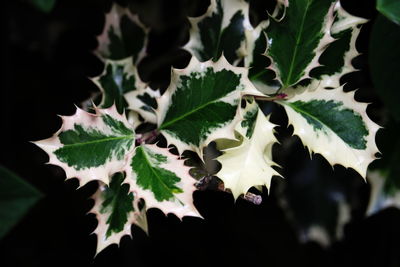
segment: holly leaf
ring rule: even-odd
[[[368,174],[367,179],[371,186],[371,190],[369,206],[367,213],[370,215],[390,206],[395,206],[400,207],[400,167],[399,163],[400,159],[400,140],[398,137],[400,129],[400,123],[389,119],[384,126],[385,130],[380,132],[377,136],[377,141],[383,157],[371,164]]]
[[[400,25],[400,2],[396,0],[377,0],[377,10],[390,20],[395,23]]]
[[[371,73],[371,77],[376,91],[391,114],[397,121],[400,121],[400,108],[398,102],[400,95],[399,85],[400,79],[399,75],[400,67],[398,63],[400,59],[400,49],[397,48],[400,46],[400,26],[391,22],[383,16],[378,16],[372,28],[371,37],[369,47],[369,65]]]
[[[249,67],[249,72],[248,76],[251,81],[257,89],[265,94],[271,94],[276,93],[279,88],[280,88],[280,84],[276,82],[275,77],[274,71],[270,69],[270,61],[267,57],[266,48],[267,50],[267,38],[265,32],[268,26],[269,21],[262,21],[254,30],[246,32],[247,48],[249,52],[244,59],[245,67]]]
[[[311,76],[321,81],[325,87],[330,87],[335,88],[340,86],[340,78],[345,74],[356,71],[351,62],[356,57],[361,54],[356,50],[356,41],[361,29],[359,25],[366,23],[367,20],[350,14],[341,7],[340,2],[337,2],[335,9],[335,20],[332,26],[331,31],[332,37],[336,39],[328,46],[319,59],[321,66],[316,68],[311,71]]]
[[[50,13],[53,9],[56,3],[56,0],[30,0],[31,4],[34,6],[39,10],[45,13]]]
[[[97,236],[97,244],[96,255],[98,253],[111,244],[118,244],[123,236],[127,235],[131,236],[131,225],[135,224],[142,228],[147,233],[147,223],[145,209],[140,210],[138,206],[138,202],[130,188],[129,181],[127,181],[122,173],[116,173],[112,178],[109,186],[102,184],[98,188],[97,192],[93,195],[94,205],[90,212],[91,213],[95,214],[98,224],[94,232]]]
[[[149,87],[144,87],[139,89],[138,89],[125,94],[125,98],[128,105],[128,109],[134,111],[140,115],[145,121],[150,123],[157,124],[157,118],[155,110],[158,108],[157,100],[160,96],[159,90],[153,90]]]
[[[311,159],[307,157],[305,152],[297,141],[289,143],[290,153],[284,163],[285,179],[284,183],[279,183],[278,196],[277,194],[278,202],[283,210],[289,223],[291,223],[296,232],[301,243],[307,243],[311,241],[319,243],[323,247],[327,248],[334,242],[342,239],[344,234],[344,226],[351,220],[351,211],[358,208],[359,195],[357,193],[363,182],[357,179],[351,172],[347,172],[344,168],[338,168],[334,170],[321,156],[316,156]]]
[[[133,64],[131,57],[125,59],[119,60],[105,60],[105,69],[101,75],[93,79],[93,81],[100,89],[102,93],[102,98],[101,102],[99,106],[103,108],[108,108],[115,104],[119,113],[123,114],[122,113],[128,105],[125,95],[129,92],[139,90],[143,90],[147,85],[143,82],[141,80],[138,74],[135,66]]]
[[[134,153],[132,153],[128,160],[128,164],[125,169],[128,179],[132,185],[133,191],[137,194],[137,198],[141,198],[145,201],[147,209],[154,208],[158,208],[166,214],[172,213],[181,218],[184,216],[194,216],[201,217],[194,206],[192,194],[196,189],[194,185],[196,181],[189,174],[190,168],[184,165],[184,161],[172,154],[165,148],[161,148],[154,145],[143,145],[136,147]]]
[[[243,68],[234,67],[228,63],[223,56],[216,62],[209,61],[200,63],[193,57],[187,68],[181,70],[173,69],[172,74],[171,83],[164,94],[158,100],[157,120],[160,132],[166,137],[169,144],[174,144],[182,154],[185,149],[194,150],[201,154],[203,147],[213,140],[221,138],[234,139],[234,127],[239,119],[238,112],[238,106],[242,95],[247,93],[254,94],[259,93],[247,78],[247,70]]]
[[[51,137],[34,143],[43,149],[49,156],[49,163],[55,165],[62,167],[66,173],[67,178],[78,178],[81,186],[92,180],[99,180],[106,184],[109,184],[109,177],[114,173],[119,171],[124,167],[126,155],[134,149],[135,134],[124,115],[120,115],[117,111],[115,105],[107,109],[101,109],[95,108],[95,114],[89,113],[78,108],[75,114],[71,116],[62,116],[63,123],[60,129]]]
[[[188,18],[191,24],[190,37],[189,41],[184,47],[201,61],[206,61],[212,59],[215,61],[219,59],[222,53],[231,64],[237,64],[246,53],[245,31],[252,29],[248,16],[249,6],[244,0],[211,0],[210,5],[204,15],[194,18]]]
[[[367,178],[368,182],[371,186],[371,190],[370,197],[368,205],[367,214],[370,216],[386,208],[391,207],[395,207],[400,209],[400,190],[395,186],[391,185],[391,192],[388,192],[388,179],[392,179],[390,171],[388,172],[380,170],[374,170],[368,172],[368,176]],[[397,184],[398,182],[398,176],[394,177]]]
[[[309,87],[302,93],[294,96],[288,100],[277,102],[283,105],[288,116],[289,122],[294,128],[294,135],[299,136],[305,146],[307,146],[310,152],[318,153],[325,157],[331,165],[339,164],[357,171],[365,179],[368,166],[376,157],[378,150],[375,141],[376,132],[380,127],[368,118],[366,112],[367,104],[354,101],[354,92],[344,93],[342,87],[330,90],[328,90],[320,85],[316,88]]]
[[[284,88],[291,86],[306,78],[309,78],[309,73],[311,69],[318,66],[318,59],[326,46],[334,40],[330,35],[330,30],[334,19],[333,14],[333,8],[336,0],[290,0],[284,17],[279,22],[271,18],[267,33],[268,41],[268,47],[267,54],[272,60],[271,68],[276,72],[277,78]]]
[[[120,60],[128,57],[132,57],[133,62],[136,63],[145,56],[145,48],[147,44],[148,34],[149,30],[140,22],[138,16],[131,13],[129,9],[114,3],[109,13],[106,14],[105,25],[102,33],[97,39],[99,44],[96,53],[102,58],[114,60]]]
[[[32,186],[19,177],[14,173],[0,165],[0,222],[1,220],[0,229],[0,239],[4,237],[23,217],[27,212],[42,196],[42,194]]]
[[[254,186],[258,187],[264,185],[269,189],[273,175],[281,176],[271,167],[276,164],[272,161],[272,145],[277,141],[274,135],[273,129],[276,125],[272,124],[259,108],[254,100],[252,104],[248,104],[244,112],[244,117],[238,124],[236,129],[241,135],[243,139],[242,143],[238,146],[222,150],[223,154],[216,159],[221,163],[222,168],[216,175],[224,182],[225,188],[230,189],[236,200],[241,194],[246,194],[249,189]]]

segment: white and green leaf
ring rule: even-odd
[[[142,145],[137,147],[128,160],[128,164],[124,170],[127,174],[127,178],[138,198],[145,201],[147,209],[154,208],[158,208],[166,214],[172,213],[181,218],[184,216],[200,216],[193,203],[193,193],[196,189],[195,184],[196,180],[191,177],[189,173],[190,168],[184,165],[184,161],[169,152],[167,148],[161,148],[154,145]]]
[[[135,133],[127,121],[124,115],[120,115],[117,111],[115,105],[107,109],[101,109],[95,108],[95,114],[89,113],[78,108],[75,114],[71,116],[62,116],[63,123],[60,129],[51,137],[34,143],[48,153],[49,157],[49,163],[55,165],[62,167],[66,173],[67,178],[78,178],[81,186],[92,180],[99,180],[108,185],[111,175],[122,170],[126,161],[126,155],[134,149],[135,137]]]
[[[221,163],[222,168],[216,175],[224,182],[225,188],[230,189],[236,200],[241,194],[246,194],[251,187],[255,187],[266,186],[269,190],[271,182],[272,176],[281,176],[272,168],[275,164],[272,159],[272,146],[276,141],[273,128],[277,125],[272,124],[259,108],[254,100],[253,104],[247,104],[243,119],[238,123],[236,130],[242,135],[242,143],[238,146],[222,150],[223,154],[216,159]]]
[[[112,178],[109,186],[101,184],[92,198],[94,201],[94,205],[90,212],[94,214],[98,222],[97,227],[94,232],[97,236],[97,246],[96,255],[98,253],[111,244],[119,244],[122,237],[126,235],[131,236],[131,225],[135,224],[142,228],[147,233],[147,222],[145,209],[140,210],[138,206],[138,199],[136,198],[131,190],[128,182],[122,173],[116,173]]]
[[[148,34],[149,30],[140,22],[138,16],[131,13],[129,8],[123,7],[117,4],[113,4],[110,12],[106,14],[105,25],[102,34],[98,36],[98,46],[96,52],[101,58],[115,60],[120,60],[128,57],[132,57],[133,62],[136,63],[142,59],[145,54],[145,50],[148,40]]]
[[[388,192],[387,188],[387,181],[390,174],[386,171],[378,170],[374,170],[368,172],[367,180],[371,187],[371,190],[369,202],[367,210],[367,215],[372,215],[386,208],[391,207],[395,207],[400,209],[400,190],[392,190],[392,192]],[[395,177],[398,179],[398,176]]]
[[[250,31],[246,31],[246,38],[248,53],[244,58],[244,63],[245,67],[249,68],[249,72],[248,76],[251,81],[257,89],[261,92],[265,94],[272,94],[276,93],[280,86],[276,81],[274,71],[271,69],[269,60],[267,58],[267,51],[266,53],[267,45],[267,41],[266,32],[269,22],[270,21],[262,21],[255,29]]]
[[[210,61],[204,62],[200,62],[194,56],[186,69],[178,70],[173,68],[171,82],[165,93],[158,100],[157,118],[160,132],[166,137],[169,144],[174,144],[180,153],[187,149],[194,150],[202,154],[202,148],[212,141],[220,138],[235,139],[234,134],[234,128],[236,124],[240,119],[238,112],[241,96],[245,94],[260,94],[247,78],[247,68],[232,67],[223,56],[216,62]]]
[[[356,71],[352,64],[352,60],[360,54],[356,48],[356,41],[361,29],[360,26],[368,21],[366,19],[354,16],[350,14],[341,7],[340,2],[337,2],[335,9],[335,20],[331,29],[331,34],[335,41],[330,44],[322,54],[319,60],[320,66],[311,71],[311,76],[320,80],[323,86],[335,88],[340,86],[340,78],[345,74]]]
[[[267,55],[271,58],[272,62],[270,67],[277,73],[277,78],[284,88],[294,85],[300,81],[310,77],[309,74],[312,69],[319,66],[318,61],[319,57],[324,50],[326,46],[334,40],[329,33],[334,20],[333,13],[336,0],[289,0],[288,6],[285,12],[285,16],[279,20],[271,19],[267,30],[268,44]]]
[[[157,118],[155,110],[158,108],[157,100],[160,96],[159,90],[153,90],[149,87],[143,87],[136,90],[126,93],[125,96],[128,105],[127,109],[134,111],[138,114],[143,118],[145,122],[156,124],[157,122]]]
[[[100,88],[102,97],[101,102],[99,106],[103,108],[107,108],[115,104],[119,112],[122,113],[128,105],[126,97],[125,97],[127,93],[134,91],[142,90],[148,86],[141,80],[131,57],[120,60],[105,60],[105,69],[101,75],[93,79],[93,82]]]
[[[246,30],[252,30],[248,15],[249,11],[249,4],[243,0],[211,0],[210,5],[204,15],[194,18],[189,18],[191,25],[190,36],[190,40],[184,47],[201,61],[212,60],[217,61],[223,54],[230,63],[235,64],[239,62],[247,53],[245,35]]]
[[[369,118],[366,112],[367,104],[354,101],[354,92],[345,93],[342,87],[330,90],[325,89],[321,85],[316,88],[302,88],[302,93],[295,95],[288,100],[277,101],[285,108],[290,123],[294,128],[294,135],[299,136],[304,145],[307,146],[310,152],[318,153],[325,157],[331,165],[339,164],[357,171],[365,179],[368,165],[376,158],[378,150],[375,141],[375,136],[377,131],[380,127],[371,120]]]

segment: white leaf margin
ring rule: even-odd
[[[272,159],[272,150],[273,144],[278,142],[274,134],[274,128],[277,126],[269,121],[269,115],[267,118],[254,100],[253,104],[248,104],[243,112],[244,113],[250,109],[257,108],[257,117],[255,123],[253,134],[251,138],[246,137],[246,129],[241,126],[241,121],[237,124],[236,129],[238,133],[242,135],[243,139],[240,145],[235,147],[223,149],[223,154],[216,159],[221,163],[222,168],[216,175],[224,182],[225,188],[230,189],[235,200],[242,194],[246,194],[251,187],[259,188],[265,185],[269,191],[271,184],[272,176],[282,176],[271,166],[279,166]],[[251,166],[243,167],[242,164]]]
[[[108,47],[110,43],[109,36],[109,29],[113,28],[116,35],[121,36],[120,25],[119,25],[121,18],[125,15],[132,21],[136,24],[141,28],[142,28],[146,36],[148,36],[150,29],[145,26],[140,20],[138,15],[135,15],[130,12],[128,8],[123,7],[118,4],[114,3],[110,11],[106,14],[105,19],[105,24],[102,32],[98,37],[97,35],[98,46],[94,52],[100,59],[105,59],[104,53],[109,53]],[[136,63],[143,59],[146,54],[146,50],[148,39],[149,38],[145,37],[143,47],[137,56]]]
[[[321,82],[321,86],[335,88],[340,86],[340,78],[344,75],[358,70],[351,64],[353,59],[362,54],[357,51],[356,46],[356,42],[358,37],[361,30],[360,25],[364,24],[368,22],[368,20],[360,17],[354,16],[344,10],[339,1],[336,3],[334,11],[336,14],[337,20],[333,24],[331,28],[331,32],[333,35],[341,32],[345,30],[351,29],[352,33],[351,34],[350,44],[349,50],[345,52],[344,57],[344,64],[339,72],[332,75],[324,75],[320,78]]]
[[[142,116],[145,121],[151,123],[156,124],[157,122],[157,116],[155,110],[142,101],[138,98],[139,95],[148,94],[148,95],[156,100],[160,97],[160,91],[158,90],[154,90],[147,86],[146,87],[142,87],[135,90],[129,92],[124,95],[128,105],[127,109],[134,111],[141,116]],[[141,108],[143,106],[147,106],[153,110],[155,112],[148,111]]]
[[[237,11],[242,10],[244,16],[243,25],[245,32],[245,37],[247,31],[252,31],[253,29],[248,15],[249,13],[249,4],[243,0],[211,0],[206,12],[202,15],[197,17],[188,17],[191,27],[189,32],[190,38],[183,48],[189,51],[193,55],[199,59],[201,58],[196,50],[200,50],[203,48],[201,39],[200,32],[198,25],[201,21],[217,12],[217,1],[220,1],[224,13],[222,18],[221,31],[223,31],[230,24],[230,20]],[[243,57],[247,55],[249,50],[247,47],[247,43],[246,38],[242,42],[236,53],[239,59],[234,62],[234,65],[237,65],[241,59]]]
[[[307,66],[303,71],[303,75],[295,84],[305,79],[312,78],[310,75],[310,71],[315,68],[322,65],[318,62],[321,55],[324,51],[327,46],[335,40],[331,35],[331,28],[333,24],[334,20],[334,10],[336,3],[332,3],[332,4],[327,13],[325,17],[321,31],[323,35],[319,42],[317,46],[313,51],[314,55],[313,59],[309,62]],[[268,68],[272,70],[276,73],[276,79],[282,84],[281,76],[280,71],[274,59],[268,53],[269,49],[269,45],[271,41],[268,36],[268,32],[266,32],[267,38],[267,45],[266,56],[271,60],[271,64]],[[278,20],[270,16],[270,19],[273,19],[279,23],[284,17]],[[287,1],[281,1],[283,4]],[[294,84],[288,85],[293,86]],[[290,8],[288,3],[288,8]]]
[[[368,165],[378,157],[376,155],[379,151],[375,141],[376,133],[381,127],[371,120],[366,113],[368,103],[363,103],[355,101],[354,96],[356,91],[344,92],[342,86],[335,89],[326,89],[319,85],[316,89],[304,90],[302,94],[295,95],[288,100],[280,100],[276,102],[283,106],[287,114],[289,124],[293,125],[294,130],[293,135],[297,135],[310,152],[321,154],[331,165],[339,164],[347,168],[352,168],[360,174],[364,179],[366,178]],[[307,102],[313,100],[323,100],[327,101],[332,100],[343,103],[343,107],[347,108],[360,115],[369,133],[365,138],[366,142],[366,150],[360,150],[352,148],[329,129],[331,136],[334,140],[329,140],[325,134],[317,137],[312,127],[303,116],[292,109],[287,103],[299,101]]]
[[[145,200],[146,205],[146,209],[154,208],[158,208],[165,214],[172,213],[181,219],[185,216],[202,217],[194,205],[193,200],[193,192],[198,189],[195,186],[196,180],[189,175],[190,167],[184,165],[184,160],[183,160],[169,152],[168,148],[161,148],[156,145],[151,145],[147,144],[142,146],[156,154],[160,154],[167,157],[168,161],[159,165],[159,167],[174,173],[174,174],[182,180],[175,185],[180,188],[181,188],[183,192],[174,194],[174,200],[165,200],[161,202],[156,200],[152,191],[150,190],[144,189],[135,182],[137,179],[137,175],[133,169],[132,171],[131,163],[136,151],[130,154],[128,161],[128,163],[125,168],[126,178],[129,182],[136,198]]]
[[[108,185],[111,177],[115,173],[121,171],[124,167],[126,160],[118,160],[114,159],[107,162],[103,165],[96,167],[86,168],[81,170],[77,170],[65,163],[60,161],[54,153],[58,149],[64,146],[60,141],[58,136],[62,132],[74,129],[74,124],[80,124],[87,128],[101,129],[102,132],[106,134],[113,134],[110,130],[108,126],[106,126],[101,118],[104,115],[109,115],[116,120],[120,121],[128,128],[132,128],[128,122],[124,114],[120,115],[114,105],[106,109],[100,109],[94,106],[95,114],[87,112],[77,107],[75,115],[69,116],[60,116],[62,120],[62,127],[51,137],[43,140],[32,142],[47,153],[49,157],[48,164],[56,165],[60,167],[65,171],[67,179],[76,178],[79,180],[79,188],[91,181],[96,180],[100,181]],[[134,150],[134,142],[133,142],[131,150]],[[134,139],[134,131],[132,130],[133,137]]]
[[[104,97],[105,91],[100,82],[101,78],[106,75],[107,71],[107,66],[110,65],[112,66],[113,70],[118,66],[123,66],[123,72],[127,74],[127,78],[131,77],[133,76],[135,80],[135,84],[132,84],[132,89],[133,91],[140,90],[145,90],[143,89],[147,87],[147,84],[142,81],[138,73],[138,71],[135,65],[133,64],[132,57],[128,57],[120,60],[116,60],[106,59],[104,61],[105,66],[103,71],[100,75],[96,77],[91,79],[96,86],[100,89],[102,95],[102,99],[99,105],[101,107],[104,103]],[[114,80],[116,84],[120,84],[123,80],[117,80],[114,76]],[[125,94],[125,98],[127,101],[126,96],[126,95],[130,92],[126,93]]]
[[[108,238],[106,235],[109,225],[108,227],[107,221],[109,214],[104,214],[100,212],[102,208],[103,200],[102,194],[106,189],[106,185],[101,183],[100,182],[99,188],[91,198],[94,202],[94,206],[92,208],[88,213],[94,214],[98,222],[96,229],[91,234],[96,234],[97,238],[96,255],[104,249],[109,246],[113,244],[119,245],[121,238],[126,235],[132,238],[131,226],[134,224],[140,227],[144,232],[148,233],[148,229],[147,220],[145,209],[140,210],[138,206],[138,200],[135,195],[132,205],[133,203],[134,211],[130,212],[126,222],[122,231],[115,233],[113,232]],[[123,182],[123,184],[127,183],[126,178]],[[128,194],[132,192],[129,190]]]
[[[211,133],[202,143],[199,147],[185,143],[166,131],[161,130],[161,133],[166,137],[168,144],[172,144],[176,146],[180,154],[185,150],[192,150],[197,152],[202,158],[203,152],[203,148],[208,145],[212,141],[218,139],[236,139],[234,132],[236,124],[240,121],[240,103],[241,97],[245,95],[263,96],[265,95],[257,90],[247,77],[248,75],[248,68],[236,67],[232,65],[222,55],[219,60],[215,62],[211,60],[203,62],[198,61],[196,57],[192,57],[190,62],[186,68],[182,69],[172,69],[171,78],[171,83],[163,95],[157,100],[158,104],[158,107],[156,111],[157,117],[157,125],[160,126],[164,119],[169,108],[172,104],[172,96],[180,85],[180,76],[188,76],[193,72],[204,73],[209,66],[216,72],[224,70],[229,70],[236,74],[241,76],[239,85],[237,89],[226,96],[219,100],[220,101],[232,104],[236,101],[238,101],[238,108],[235,116],[233,120],[227,124]]]

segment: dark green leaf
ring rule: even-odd
[[[393,22],[400,24],[400,1],[396,0],[377,0],[377,9],[385,16]]]
[[[39,200],[42,195],[41,193],[29,184],[12,172],[1,166],[0,167],[0,235],[0,239],[5,236],[12,227],[20,221],[20,220],[33,205]]]
[[[383,16],[379,16],[374,24],[371,35],[369,51],[369,63],[372,79],[377,92],[394,118],[398,121],[400,121],[400,107],[399,103],[400,95],[400,74],[400,63],[400,26],[397,25],[391,22]]]
[[[56,2],[56,0],[30,0],[31,3],[37,8],[43,12],[48,13],[50,13],[54,7]]]

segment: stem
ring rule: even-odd
[[[247,96],[252,97],[256,100],[265,101],[272,101],[285,99],[287,96],[287,94],[283,93],[279,93],[274,95],[268,96],[262,96],[246,95],[245,97]]]
[[[151,143],[158,137],[159,133],[157,129],[156,129],[149,132],[142,134],[137,134],[136,136],[136,140],[135,140],[139,145],[144,143],[146,144]]]
[[[261,195],[257,195],[250,192],[248,192],[243,196],[242,197],[242,198],[256,205],[260,205],[262,202],[262,197]]]

